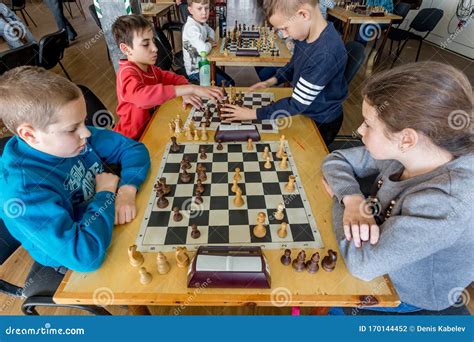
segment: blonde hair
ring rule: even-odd
[[[277,12],[280,12],[285,15],[288,16],[294,15],[301,6],[305,4],[310,4],[313,8],[320,2],[317,0],[263,0],[263,8],[265,12],[267,18],[269,18]]]
[[[362,95],[369,105],[373,106],[377,110],[378,118],[386,125],[386,136],[399,132],[406,128],[411,128],[425,135],[436,145],[448,151],[456,157],[473,152],[473,98],[472,87],[466,76],[459,70],[450,65],[437,62],[420,62],[407,64],[376,74],[368,79],[362,91]]]
[[[210,0],[188,0],[188,6],[190,6],[194,3],[203,4],[210,4]]]
[[[39,67],[25,66],[12,69],[0,76],[0,117],[5,125],[14,135],[19,125],[26,123],[30,124],[35,128],[44,131],[50,125],[57,122],[57,114],[60,108],[72,101],[79,99],[82,95],[81,90],[73,83],[63,77]]]

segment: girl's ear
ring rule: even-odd
[[[410,149],[414,148],[418,143],[419,139],[419,133],[415,130],[411,128],[404,128],[399,134],[400,140],[399,145],[399,149],[401,152],[405,152]]]

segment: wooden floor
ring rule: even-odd
[[[98,96],[110,111],[114,112],[117,104],[115,85],[115,74],[112,66],[107,59],[106,46],[103,36],[88,12],[88,7],[92,0],[81,0],[86,14],[86,21],[82,18],[74,4],[72,5],[74,18],[70,20],[78,33],[78,39],[66,50],[63,63],[74,83],[86,85]],[[371,59],[364,65],[351,83],[349,96],[344,105],[344,122],[340,134],[349,134],[358,127],[362,120],[361,113],[362,100],[360,93],[364,80],[373,73],[372,63]],[[183,310],[172,307],[156,307],[151,309],[153,314],[166,315],[200,315],[213,314],[217,315],[248,314],[286,315],[290,314],[290,309],[269,308],[224,308],[220,307],[204,308],[185,307]],[[473,84],[474,82],[474,66],[472,61],[431,45],[425,43],[419,60],[432,60],[451,64],[465,72]],[[0,266],[0,278],[21,286],[33,261],[28,254],[20,248],[4,265]],[[38,28],[30,26],[32,33],[38,40],[44,35],[57,30],[52,15],[44,3],[35,0],[27,3],[27,10],[37,24]],[[245,68],[229,67],[225,70],[233,77],[239,86],[248,86],[258,81],[257,75],[252,68]],[[13,299],[4,295],[0,294],[0,315],[16,315],[21,314],[21,299]],[[416,50],[415,45],[409,44],[404,51],[399,63],[405,63],[414,61]],[[81,314],[80,311],[68,309],[44,309],[39,312],[45,314]],[[127,314],[128,310],[124,307],[107,308],[114,314]],[[380,67],[385,68],[391,61],[388,55]],[[8,49],[7,45],[3,41],[0,45],[0,51]],[[474,313],[474,304],[472,300],[469,304],[470,311]],[[471,283],[470,294],[474,299],[474,290]],[[62,74],[61,68],[57,67],[53,71]],[[307,309],[302,309],[303,314],[307,313]],[[176,41],[181,40],[177,34]]]

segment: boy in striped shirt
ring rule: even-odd
[[[333,24],[326,21],[321,13],[317,0],[264,0],[264,8],[271,24],[286,37],[291,37],[296,41],[295,50],[291,61],[284,67],[279,70],[275,76],[265,81],[253,85],[249,90],[268,88],[292,79],[293,93],[291,97],[282,99],[273,104],[256,110],[229,105],[223,108],[223,117],[230,121],[236,120],[273,119],[285,116],[300,114],[308,116],[314,120],[326,144],[329,145],[334,139],[343,123],[342,104],[347,94],[347,83],[344,76],[344,72],[347,60],[347,54],[343,43]]]

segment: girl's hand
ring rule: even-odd
[[[343,218],[343,224],[345,237],[349,241],[353,238],[355,247],[361,247],[361,241],[370,241],[370,243],[374,245],[378,242],[380,234],[379,228],[372,215],[367,214],[368,210],[367,205],[368,207],[367,200],[361,195],[352,195],[343,197],[343,201],[345,208]]]

